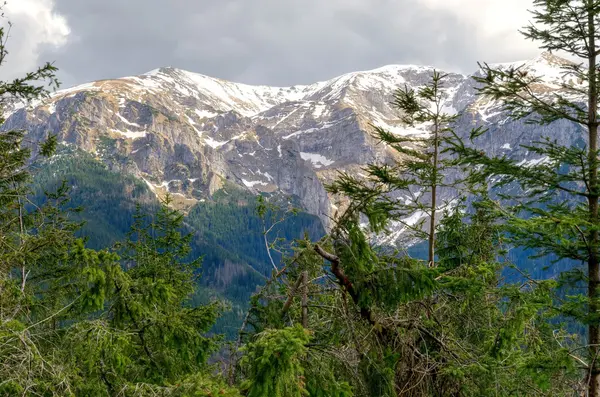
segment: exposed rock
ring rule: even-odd
[[[324,187],[342,171],[360,175],[361,167],[371,162],[393,161],[395,154],[371,136],[371,123],[384,127],[395,133],[405,135],[428,134],[427,126],[404,127],[400,123],[399,116],[391,105],[394,90],[404,85],[416,89],[428,82],[434,69],[428,67],[391,65],[370,71],[350,73],[327,81],[305,86],[283,87],[248,86],[171,68],[161,68],[143,75],[95,82],[57,92],[48,100],[28,108],[14,106],[2,129],[27,129],[31,140],[41,140],[54,133],[62,141],[74,144],[95,155],[113,169],[143,178],[158,195],[168,192],[180,194],[180,201],[188,205],[215,193],[227,179],[253,192],[279,192],[297,197],[308,212],[318,215],[326,226],[344,204],[329,197]],[[465,135],[475,125],[488,126],[491,132],[479,138],[478,145],[486,152],[530,161],[535,160],[521,145],[539,139],[541,133],[568,145],[583,139],[580,128],[567,123],[555,123],[543,129],[510,120],[499,104],[477,96],[471,79],[467,76],[450,73],[447,78],[445,112],[462,114],[455,129]],[[539,92],[550,91],[561,81],[560,68],[566,61],[547,54],[523,64],[526,69],[546,76],[538,88]],[[454,191],[442,191],[441,200],[452,200]]]

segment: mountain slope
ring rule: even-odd
[[[76,145],[113,170],[137,177],[159,196],[169,191],[177,195],[177,205],[188,210],[201,200],[210,200],[225,183],[232,183],[252,193],[264,192],[296,197],[307,212],[317,215],[327,228],[340,203],[326,193],[324,184],[333,180],[340,170],[360,175],[361,167],[370,162],[393,161],[395,154],[372,138],[370,123],[385,127],[399,135],[428,134],[428,126],[422,124],[410,129],[400,125],[398,113],[390,106],[394,89],[404,85],[416,89],[429,81],[433,67],[390,65],[374,70],[349,73],[326,81],[304,86],[284,87],[252,86],[230,82],[173,68],[160,68],[142,75],[90,83],[54,93],[49,100],[15,110],[1,128],[27,128],[31,139],[42,139],[49,134],[57,134],[61,141]],[[502,153],[527,163],[538,160],[518,145],[540,138],[539,128],[510,120],[499,104],[476,96],[472,80],[468,76],[450,73],[447,79],[445,111],[461,114],[456,129],[465,134],[475,125],[482,125],[492,130],[478,141],[481,149],[489,153]],[[575,81],[564,81],[559,68],[566,61],[548,54],[543,54],[534,60],[523,62],[523,70],[545,76],[535,89],[543,96],[556,87],[566,90],[579,84]],[[571,125],[555,123],[541,132],[571,144],[581,138],[580,130]],[[442,192],[441,200],[452,201],[454,192]],[[403,232],[399,230],[386,242],[393,243]]]
[[[205,302],[216,297],[229,301],[233,309],[218,321],[215,331],[225,333],[230,337],[234,337],[243,317],[251,295],[273,270],[265,246],[262,220],[257,213],[257,201],[253,194],[231,183],[227,184],[210,199],[199,202],[185,215],[183,232],[192,232],[191,258],[202,257],[201,268],[202,276],[200,280],[203,286],[195,300]],[[158,209],[158,200],[146,183],[132,176],[110,170],[101,162],[75,146],[60,144],[56,155],[49,159],[39,158],[33,165],[32,203],[40,204],[46,200],[45,192],[54,192],[65,181],[69,189],[69,207],[82,207],[84,211],[69,215],[73,220],[85,222],[79,233],[86,238],[88,247],[100,249],[113,247],[116,242],[125,240],[134,220],[136,205],[140,205],[143,213],[150,215]],[[279,236],[286,241],[302,238],[306,232],[312,239],[320,239],[325,234],[318,217],[300,212],[273,228],[268,237],[270,242]],[[279,265],[281,256],[278,252],[272,252],[273,259]],[[265,225],[270,226],[268,218]]]

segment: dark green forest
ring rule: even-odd
[[[251,296],[269,276],[272,269],[263,234],[263,227],[268,227],[282,219],[281,223],[275,224],[267,237],[268,244],[277,243],[277,250],[270,253],[274,261],[280,263],[284,252],[290,252],[289,243],[307,234],[315,242],[325,234],[318,218],[300,211],[286,216],[280,207],[260,217],[256,197],[234,185],[230,184],[213,196],[211,201],[197,203],[184,218],[181,231],[192,234],[189,258],[202,258],[201,266],[196,270],[203,275],[200,282],[203,287],[196,298],[200,303],[215,297],[227,301],[232,308],[218,320],[214,331],[226,334],[230,340],[236,337]],[[137,205],[150,215],[160,207],[159,201],[145,183],[136,178],[109,170],[105,165],[84,151],[59,144],[54,155],[50,159],[40,158],[32,166],[32,203],[39,206],[47,202],[46,192],[52,192],[64,183],[69,190],[69,200],[64,209],[81,209],[69,216],[71,220],[82,224],[74,235],[85,239],[87,248],[99,249],[111,247],[125,239],[133,223]]]
[[[296,198],[276,194],[255,196],[229,183],[184,213],[174,208],[171,196],[159,200],[141,180],[115,172],[89,154],[51,136],[43,142],[30,141],[26,131],[0,131],[0,396],[243,396],[254,397],[497,396],[600,396],[600,255],[598,109],[600,94],[600,3],[594,0],[533,0],[532,21],[521,33],[545,50],[564,53],[580,61],[564,66],[564,74],[579,84],[563,84],[553,92],[538,91],[539,78],[515,67],[499,68],[483,63],[472,82],[479,95],[500,103],[512,119],[538,126],[541,138],[525,147],[548,160],[527,166],[503,155],[487,155],[477,146],[489,131],[475,124],[470,131],[456,131],[458,115],[443,113],[446,75],[435,71],[421,88],[398,87],[391,102],[404,126],[425,123],[432,128],[427,136],[399,136],[375,124],[369,134],[398,154],[396,164],[370,164],[363,169],[366,178],[342,172],[327,188],[329,194],[346,197],[348,204],[326,233],[318,218],[303,211]],[[14,81],[0,83],[0,98],[29,101],[43,99],[58,85],[55,65],[46,64]],[[400,247],[376,246],[371,236],[389,233],[392,222],[401,222],[416,210],[428,214],[420,224],[403,224],[416,245]],[[544,133],[544,127],[561,120],[579,125],[586,138],[566,147]],[[439,190],[450,187],[461,193],[455,205],[439,211]],[[398,198],[417,186],[425,193],[411,202]],[[0,29],[0,65],[7,55],[5,30]]]

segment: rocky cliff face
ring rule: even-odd
[[[318,215],[327,227],[338,205],[325,191],[324,184],[331,181],[340,170],[360,174],[361,167],[370,162],[394,160],[394,154],[370,136],[372,122],[401,135],[428,134],[427,126],[405,127],[400,124],[399,115],[390,105],[394,90],[405,84],[415,89],[429,81],[433,69],[429,67],[391,65],[370,71],[350,73],[327,81],[305,86],[279,87],[251,86],[229,82],[173,68],[161,68],[139,76],[95,82],[56,92],[48,100],[11,111],[2,129],[26,129],[32,139],[41,139],[55,133],[61,141],[79,146],[114,169],[143,179],[156,194],[174,193],[183,207],[189,207],[199,200],[209,198],[227,179],[253,192],[279,192],[297,197],[308,212]],[[446,112],[462,114],[455,129],[466,134],[475,124],[490,127],[490,132],[481,137],[478,144],[484,151],[521,159],[524,165],[537,159],[520,146],[547,135],[564,143],[572,143],[582,139],[581,131],[573,125],[557,123],[542,130],[537,127],[510,121],[500,105],[477,96],[471,77],[450,73],[446,81]],[[525,70],[545,76],[537,88],[542,94],[552,88],[578,82],[565,82],[559,68],[565,61],[545,53],[535,60],[524,62]],[[442,199],[451,200],[453,192],[446,192]]]

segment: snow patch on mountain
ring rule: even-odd
[[[128,125],[133,126],[140,128],[142,128],[139,124],[132,122],[131,122],[121,115],[120,113],[116,112],[115,111],[115,115],[124,123]],[[52,111],[51,113],[53,113]]]
[[[332,165],[335,161],[327,159],[326,157],[320,154],[316,153],[300,152],[300,155],[302,159],[306,161],[310,161],[315,168],[320,168],[323,166],[327,166]]]
[[[548,163],[550,160],[547,156],[535,159],[524,159],[517,163],[516,166],[529,167],[530,167],[546,163]]]
[[[113,132],[123,136],[129,139],[136,139],[145,137],[148,133],[145,131],[139,131],[123,130],[111,129],[109,130]]]
[[[250,181],[243,179],[242,180],[243,184],[247,187],[249,188],[253,188],[256,185],[260,185],[267,186],[268,184],[268,183],[261,181]]]
[[[168,189],[195,199],[198,194],[209,195],[226,179],[254,192],[260,189],[298,196],[307,211],[320,216],[325,224],[334,214],[336,207],[324,188],[340,171],[361,175],[360,169],[372,161],[395,161],[389,149],[372,137],[373,124],[400,136],[429,136],[431,124],[418,123],[412,127],[406,126],[392,104],[394,91],[405,86],[418,91],[430,81],[433,68],[413,65],[388,65],[377,69],[349,73],[313,84],[288,87],[255,86],[237,83],[173,68],[156,69],[139,76],[89,83],[56,92],[46,101],[35,102],[10,120],[10,127],[52,131],[63,141],[74,140],[71,125],[77,125],[77,144],[107,163],[126,155],[133,164],[123,172],[140,173],[150,180],[166,180],[196,181],[192,190],[188,182],[152,185],[153,189]],[[492,142],[486,142],[483,150],[498,151],[524,166],[539,164],[544,159],[532,159],[518,148],[517,142],[527,143],[536,138],[536,134],[517,122],[501,124],[509,119],[501,104],[476,95],[472,80],[467,76],[450,73],[445,81],[445,97],[441,111],[454,115],[467,113],[458,119],[457,133],[468,131],[476,125],[501,127],[503,135]],[[542,90],[560,81],[562,61],[546,56],[526,63],[532,74],[545,73],[549,82],[540,84]],[[386,238],[390,243],[401,237],[408,225],[415,225],[427,214],[415,213],[392,227],[394,233]],[[103,135],[117,141],[114,146],[100,145]],[[147,142],[121,142],[147,137]],[[564,125],[555,135],[566,136]],[[75,115],[84,122],[74,124]],[[7,116],[20,109],[15,105]],[[91,95],[77,95],[88,91]]]
[[[228,143],[228,141],[218,141],[210,137],[206,137],[205,136],[204,141],[206,144],[214,149],[218,148]]]
[[[97,91],[102,89],[102,85],[98,85],[98,82],[87,83],[83,84],[70,88],[59,90],[51,94],[51,98],[64,97],[64,96],[73,95],[79,92],[84,91]]]
[[[198,117],[203,118],[210,118],[214,117],[218,115],[218,113],[213,112],[204,110],[196,109],[194,109],[194,112]]]

